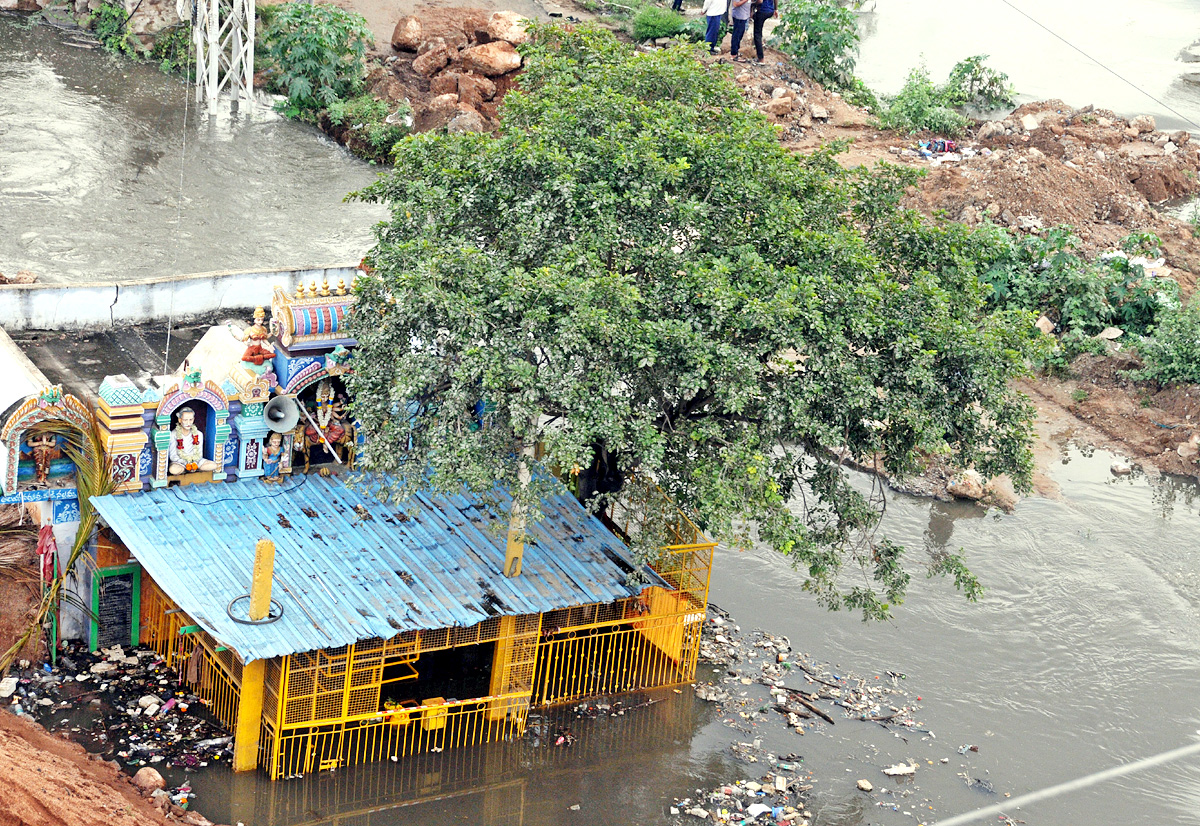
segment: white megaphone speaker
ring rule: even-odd
[[[277,396],[268,402],[264,410],[264,419],[267,426],[271,431],[282,433],[289,432],[295,428],[299,420],[301,411],[295,398],[291,396]]]

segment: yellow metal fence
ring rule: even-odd
[[[528,694],[490,697],[397,709],[323,725],[286,726],[270,745],[271,761],[266,767],[272,778],[289,777],[345,766],[394,758],[398,760],[417,754],[510,740],[523,734],[528,707]],[[496,708],[504,709],[505,714],[495,715]]]
[[[161,655],[169,666],[177,670],[184,685],[203,702],[213,716],[231,731],[236,726],[242,671],[242,661],[230,650],[222,646],[207,633],[197,629],[195,624],[147,577],[142,590],[143,622],[141,641]]]

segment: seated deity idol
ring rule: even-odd
[[[195,425],[195,412],[189,408],[182,408],[178,414],[176,427],[171,431],[171,439],[168,455],[168,474],[173,475],[198,471],[210,472],[219,470],[220,464],[203,456],[203,433]]]

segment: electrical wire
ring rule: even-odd
[[[308,474],[299,474],[300,481],[296,484],[286,487],[280,486],[272,492],[253,496],[244,496],[222,497],[205,501],[198,501],[184,498],[179,496],[176,486],[167,487],[166,490],[172,493],[175,498],[182,503],[194,506],[210,505],[222,502],[245,502],[273,498],[297,490],[305,485],[308,480]],[[293,474],[292,478],[296,478]]]
[[[1149,92],[1069,41],[1018,7],[1008,0],[1000,1],[1054,37],[1063,43],[1134,89],[1152,100],[1187,123],[1200,130],[1200,124],[1175,109]]]
[[[1200,753],[1200,742],[1185,746],[1098,772],[1007,800],[1003,803],[937,821],[930,826],[961,826],[995,815],[1001,815],[1039,801],[1084,788],[1121,776],[1153,767],[1175,760]]]
[[[184,105],[180,162],[180,179],[177,200],[176,231],[176,240],[172,267],[173,271],[177,266],[182,230],[181,211],[184,188],[188,121],[190,85],[185,75],[184,92]],[[175,285],[172,281],[170,292],[170,299],[164,356],[163,376],[169,375],[169,353],[173,323],[175,292]],[[194,60],[195,36],[195,4],[198,0],[193,0],[192,31],[189,42],[186,72],[191,73]]]

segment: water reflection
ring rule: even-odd
[[[317,826],[419,823],[433,825],[457,823],[506,824],[594,824],[659,822],[672,797],[692,794],[697,787],[715,785],[736,772],[720,752],[729,730],[713,725],[713,707],[696,700],[692,692],[666,689],[622,700],[628,709],[622,716],[580,716],[572,706],[531,715],[529,735],[520,741],[422,755],[272,783],[259,773],[233,775],[225,770],[187,776],[199,795],[199,807],[211,820],[252,826]],[[570,747],[553,745],[555,734],[568,729],[576,739]]]

